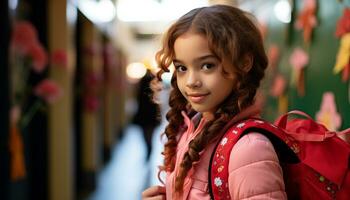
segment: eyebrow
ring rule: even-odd
[[[194,62],[199,62],[208,58],[213,58],[217,59],[217,57],[216,56],[212,54],[207,54],[209,55],[205,55],[194,59]],[[173,59],[173,62],[185,63],[184,62],[178,59]]]

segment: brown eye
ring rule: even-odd
[[[202,69],[205,70],[209,70],[215,67],[215,64],[210,63],[206,63],[202,65]]]
[[[188,69],[184,66],[182,65],[176,65],[178,66],[175,66],[177,72],[184,72]]]

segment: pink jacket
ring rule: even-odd
[[[241,138],[232,150],[229,165],[229,175],[228,180],[231,199],[235,200],[262,199],[287,199],[283,179],[282,170],[279,164],[278,158],[270,141],[264,135],[257,133],[249,133]],[[188,174],[184,182],[183,197],[178,197],[174,196],[174,188],[175,178],[178,171],[180,162],[184,154],[188,149],[188,144],[202,129],[206,122],[202,117],[198,125],[195,129],[193,120],[191,120],[183,113],[185,123],[188,128],[180,137],[177,149],[177,161],[174,171],[167,174],[166,183],[166,194],[167,200],[209,200],[210,196],[208,192],[208,172],[210,157],[216,145],[212,144],[202,153],[200,160]]]

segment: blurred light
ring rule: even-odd
[[[78,5],[78,7],[85,16],[95,23],[104,23],[112,21],[115,18],[116,14],[116,10],[114,5],[112,1],[110,0],[102,0],[98,1],[90,0],[79,0]]]
[[[280,0],[275,4],[274,9],[274,11],[276,18],[280,21],[284,23],[290,23],[291,21],[291,6],[288,0]]]
[[[117,0],[117,16],[119,20],[127,22],[157,21],[167,21],[174,20],[178,18],[190,10],[199,7],[208,6],[208,0],[190,0],[192,1],[184,0],[164,0],[159,3],[153,0]]]
[[[9,5],[10,9],[15,10],[16,10],[16,9],[18,5],[18,0],[9,0]]]
[[[153,67],[151,68],[155,70],[158,69],[158,65],[156,60],[155,59],[154,57],[152,60],[151,58],[150,65]]]
[[[157,14],[159,12],[160,8],[160,4],[154,1],[150,0],[145,0],[141,1],[135,0],[119,0],[117,3],[117,17],[122,21],[130,22],[135,21],[156,21],[158,17]]]
[[[147,70],[146,66],[142,63],[136,62],[135,63],[131,63],[127,66],[126,70],[127,76],[131,79],[140,79],[146,74]]]
[[[156,61],[154,58],[147,58],[143,59],[142,63],[143,63],[145,67],[153,72],[156,72],[158,69]]]
[[[68,23],[72,25],[76,23],[77,19],[77,8],[74,6],[75,5],[70,2],[72,1],[68,1],[66,10],[67,14],[66,15]]]

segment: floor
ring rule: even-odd
[[[144,189],[152,185],[162,185],[158,179],[158,167],[163,162],[161,154],[163,150],[164,138],[161,138],[161,134],[164,130],[167,123],[165,119],[165,114],[169,108],[167,104],[170,89],[169,84],[165,84],[164,90],[160,92],[158,97],[161,104],[161,114],[162,122],[159,127],[156,128],[153,135],[153,150],[149,162],[145,162],[146,152],[145,153],[146,148],[140,128],[134,125],[129,125],[124,131],[122,139],[117,144],[113,150],[111,158],[109,162],[100,173],[98,177],[97,190],[86,200],[141,200],[141,194]],[[165,180],[163,176],[161,180]]]
[[[98,178],[98,185],[96,190],[87,200],[141,200],[141,192],[147,187],[151,185],[161,184],[157,177],[158,167],[162,161],[161,153],[163,144],[162,144],[160,136],[161,130],[165,130],[163,124],[155,130],[153,138],[153,150],[149,163],[145,162],[145,149],[146,149],[140,129],[136,126],[130,124],[125,130],[124,135],[117,145],[114,148],[110,162],[101,171]]]

